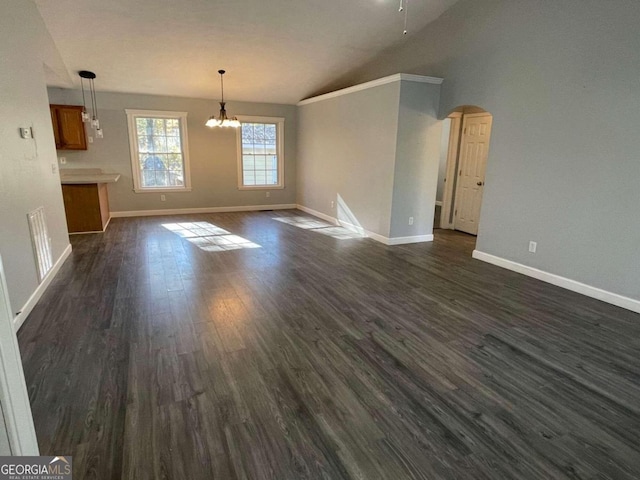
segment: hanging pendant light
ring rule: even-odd
[[[409,0],[400,0],[399,11],[400,13],[404,12],[404,24],[403,35],[407,35],[408,31],[407,29],[408,13],[408,6]]]
[[[212,115],[205,124],[208,127],[228,127],[237,128],[241,126],[240,122],[234,117],[228,118],[225,107],[224,96],[223,75],[225,74],[225,70],[217,70],[221,78],[221,97],[220,106],[219,119]]]
[[[90,121],[91,127],[94,128],[95,132],[97,138],[103,138],[103,132],[100,126],[98,115],[98,112],[94,81],[96,77],[96,73],[89,71],[80,71],[78,73],[81,78],[82,91],[83,95],[83,113],[82,115],[83,121]],[[92,115],[90,117],[86,110],[85,96],[84,91],[84,79],[87,79],[89,83],[91,102]]]

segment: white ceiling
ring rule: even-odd
[[[403,41],[403,15],[398,12],[399,0],[35,0],[45,22],[75,85],[79,86],[78,70],[93,70],[96,74],[96,90],[219,99],[220,91],[218,69],[225,68],[225,97],[229,100],[292,104],[315,93],[324,86],[370,59],[386,48]],[[439,16],[458,0],[404,0],[409,2],[408,35],[419,30]],[[68,79],[50,74],[47,82],[52,86],[70,87]]]

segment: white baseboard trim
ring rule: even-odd
[[[428,235],[413,236],[403,237],[394,237],[388,239],[388,245],[397,245],[417,243],[431,242],[435,239],[433,233]]]
[[[42,296],[53,280],[66,260],[70,255],[72,251],[72,246],[69,244],[65,249],[46,276],[38,286],[22,308],[19,314],[15,316],[13,320],[14,330],[17,332]]]
[[[610,304],[638,313],[640,313],[640,301],[614,293],[573,280],[502,258],[476,250],[473,253],[473,258],[543,281]]]
[[[338,226],[338,222],[336,218],[330,216],[320,212],[304,206],[299,204],[295,207],[300,210],[306,213],[308,213],[331,223]]]
[[[297,204],[277,204],[273,205],[263,205],[241,206],[190,208],[174,209],[150,210],[121,211],[109,212],[112,218],[152,216],[178,215],[185,214],[238,212],[251,211],[277,210],[290,209],[296,209]]]
[[[339,225],[356,232],[362,235],[373,239],[379,242],[389,246],[413,243],[430,242],[434,239],[433,235],[428,235],[405,237],[396,237],[390,238],[364,229],[363,227],[344,221],[302,205],[297,204],[297,209],[322,219],[335,225]]]

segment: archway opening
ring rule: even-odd
[[[478,235],[482,205],[486,181],[486,169],[490,145],[493,116],[486,110],[476,105],[462,105],[452,110],[446,118],[443,128],[436,208],[436,234],[445,230],[458,230],[474,237]]]

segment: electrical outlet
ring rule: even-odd
[[[413,225],[414,223],[414,217],[409,217],[408,223],[409,225]]]
[[[32,133],[32,129],[29,127],[21,127],[20,130],[20,134],[23,139],[29,139],[33,137]]]
[[[164,202],[166,201],[166,196],[163,194],[161,194],[160,197],[161,201]]]
[[[270,197],[270,193],[268,190],[266,193],[266,198],[269,198]]]
[[[529,252],[532,253],[536,253],[537,247],[537,242],[531,241],[529,243]]]
[[[88,141],[90,144],[93,143],[93,138],[92,136],[88,136]]]
[[[51,165],[52,174],[56,174],[57,172],[57,164],[53,163]]]
[[[331,207],[332,209],[335,208],[335,201],[331,201]]]
[[[60,164],[66,164],[66,161],[67,163],[66,157],[59,157],[59,160]]]

